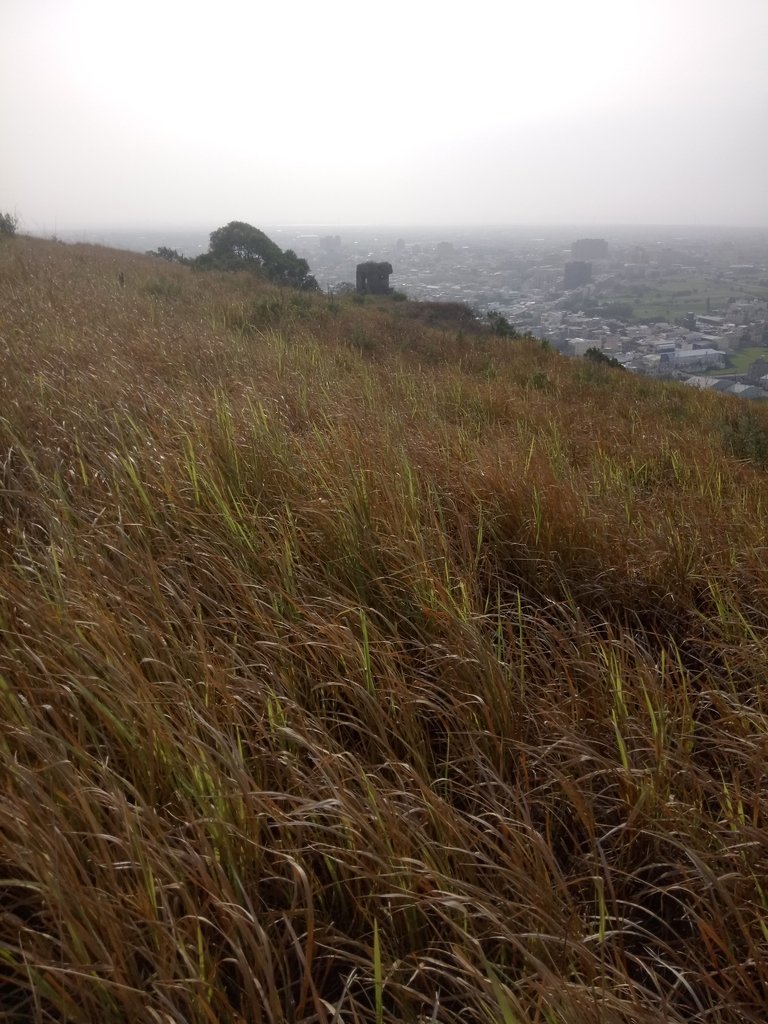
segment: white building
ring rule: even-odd
[[[690,349],[680,348],[667,356],[672,368],[691,372],[702,371],[714,368],[724,368],[726,360],[726,353],[720,350],[711,348]]]

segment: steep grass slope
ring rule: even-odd
[[[358,304],[260,288],[247,277],[202,275],[129,253],[16,239],[0,249],[0,1020],[17,1022],[446,1022],[763,1022],[768,965],[768,820],[766,816],[768,567],[766,539],[768,416],[762,409],[558,357],[534,342],[510,342],[421,322],[392,302]]]

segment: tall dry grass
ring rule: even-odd
[[[766,554],[768,415],[761,409],[557,357],[533,342],[509,343],[437,322],[430,328],[405,303],[332,301],[259,287],[249,278],[205,276],[125,252],[18,239],[0,246],[0,843],[0,1019],[11,1022],[400,1022],[763,1022],[768,978],[768,854],[766,813],[768,572]]]

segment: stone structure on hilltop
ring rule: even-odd
[[[356,272],[356,291],[361,294],[385,295],[390,293],[389,277],[393,272],[392,264],[385,262],[377,262],[369,261],[357,265]]]

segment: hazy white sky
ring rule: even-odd
[[[16,210],[26,230],[135,226],[215,226],[237,218],[257,224],[407,224],[644,223],[768,225],[768,0],[374,0],[0,0],[0,211]]]

